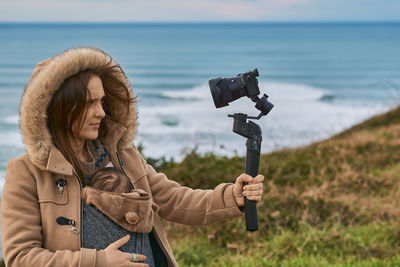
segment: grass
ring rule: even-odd
[[[199,227],[193,228],[165,222],[166,228],[178,262],[182,266],[353,266],[393,266],[400,265],[399,246],[400,234],[399,230],[400,214],[400,107],[389,112],[372,118],[327,140],[296,149],[286,149],[263,155],[260,160],[260,171],[265,177],[263,202],[258,205],[259,231],[252,235],[245,231],[243,218],[224,221],[208,227]],[[180,164],[165,161],[158,165],[158,170],[166,173],[168,177],[193,188],[213,188],[221,182],[233,181],[243,170],[244,158],[239,157],[229,158],[209,154],[201,156],[192,151]]]
[[[181,236],[179,242],[174,245],[175,256],[181,266],[358,266],[393,266],[400,265],[399,248],[399,224],[380,223],[363,226],[345,227],[339,224],[323,229],[316,229],[306,224],[302,224],[301,229],[294,231],[284,230],[271,234],[265,238],[258,236],[254,238],[257,242],[248,243],[244,245],[240,242],[227,243],[224,247],[214,243],[215,236],[211,235],[204,236],[198,235],[195,242],[191,235]]]

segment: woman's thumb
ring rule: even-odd
[[[238,177],[238,180],[242,186],[244,183],[248,183],[253,180],[253,176],[252,178],[250,175],[243,173]]]

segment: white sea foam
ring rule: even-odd
[[[154,157],[171,156],[178,160],[182,158],[182,150],[197,147],[199,152],[212,152],[225,155],[232,155],[236,152],[241,155],[245,154],[244,139],[232,132],[233,119],[227,118],[227,114],[238,113],[246,113],[250,115],[259,115],[253,104],[248,98],[242,98],[231,103],[227,108],[215,109],[208,85],[203,85],[183,92],[166,92],[162,94],[184,100],[178,103],[155,106],[139,106],[139,119],[140,123],[137,141],[143,143],[145,150],[145,155]],[[269,99],[275,106],[268,116],[258,121],[263,131],[262,153],[286,147],[292,147],[304,145],[326,138],[347,128],[385,109],[377,105],[359,105],[355,102],[330,102],[320,101],[321,97],[330,93],[329,90],[303,85],[280,83],[260,83],[260,89],[262,93],[266,92],[270,96]],[[222,144],[224,148],[220,148]]]
[[[163,91],[162,95],[175,100],[171,101],[165,100],[165,104],[155,106],[144,102],[152,100],[144,99],[139,99],[139,132],[136,143],[143,143],[146,156],[159,157],[163,156],[170,157],[180,160],[183,156],[182,151],[197,147],[199,152],[211,152],[230,156],[236,153],[242,156],[245,152],[244,143],[245,139],[232,132],[233,120],[226,115],[240,112],[252,115],[259,115],[253,104],[248,98],[242,98],[230,103],[228,107],[216,109],[214,105],[208,85],[205,84],[188,90],[180,91]],[[332,93],[328,90],[300,84],[276,83],[260,83],[260,92],[269,94],[269,99],[275,106],[268,116],[258,121],[263,131],[262,153],[286,147],[292,147],[304,145],[326,138],[367,118],[374,114],[384,111],[379,105],[360,105],[356,102],[320,101],[321,97]],[[0,147],[15,147],[19,149],[25,148],[18,130],[0,131]],[[13,125],[18,124],[18,113],[4,118],[3,122]]]
[[[209,91],[208,86],[204,85],[200,86],[198,86],[190,90],[178,91],[174,91],[170,90],[161,92],[161,95],[165,97],[174,99],[197,100],[208,100],[210,96],[209,94],[205,94],[205,92]]]
[[[24,144],[22,143],[22,139],[20,134],[19,131],[8,131],[4,132],[0,132],[0,147],[9,147],[24,148]]]
[[[14,114],[12,115],[6,116],[3,120],[5,123],[17,125],[19,120],[19,116],[18,114]]]
[[[0,195],[2,194],[4,186],[5,180],[5,172],[6,174],[5,170],[0,170]]]

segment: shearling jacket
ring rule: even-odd
[[[23,95],[20,108],[20,127],[27,153],[15,159],[10,160],[7,167],[6,178],[1,204],[2,239],[4,260],[7,266],[107,266],[104,250],[85,249],[81,247],[82,219],[82,204],[81,200],[82,184],[73,167],[54,145],[46,123],[47,118],[46,111],[52,96],[65,79],[81,71],[104,64],[117,64],[111,57],[99,49],[89,48],[76,48],[38,64]],[[193,190],[167,178],[164,174],[156,172],[144,159],[132,143],[136,133],[137,118],[135,102],[133,101],[130,114],[123,114],[119,100],[111,100],[111,116],[103,119],[100,127],[107,127],[107,135],[101,140],[109,154],[113,165],[123,170],[130,179],[135,189],[141,189],[147,192],[153,201],[159,208],[154,214],[154,234],[168,261],[169,266],[177,266],[174,256],[161,222],[160,217],[170,221],[190,225],[207,225],[223,219],[244,215],[237,206],[233,196],[233,184],[229,183],[220,184],[213,190]],[[132,91],[126,76],[122,71],[114,75]],[[66,180],[65,185],[61,188],[56,184],[59,179]],[[56,220],[61,217],[68,219],[63,223]]]

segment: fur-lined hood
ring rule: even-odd
[[[120,66],[111,57],[100,49],[88,47],[81,47],[68,50],[61,54],[40,62],[34,69],[31,79],[26,87],[21,101],[20,110],[20,128],[23,139],[29,158],[35,166],[42,170],[45,170],[48,162],[50,151],[53,145],[52,138],[47,125],[47,117],[46,110],[56,90],[61,86],[65,79],[76,74],[81,71],[101,66],[110,63],[113,65]],[[122,125],[126,130],[123,136],[119,139],[118,148],[125,148],[131,145],[136,134],[137,121],[136,102],[132,101],[129,114],[123,114],[122,104],[117,100],[110,100],[111,119]],[[134,99],[132,89],[126,75],[122,71],[115,77],[120,81],[130,90],[130,97]]]

